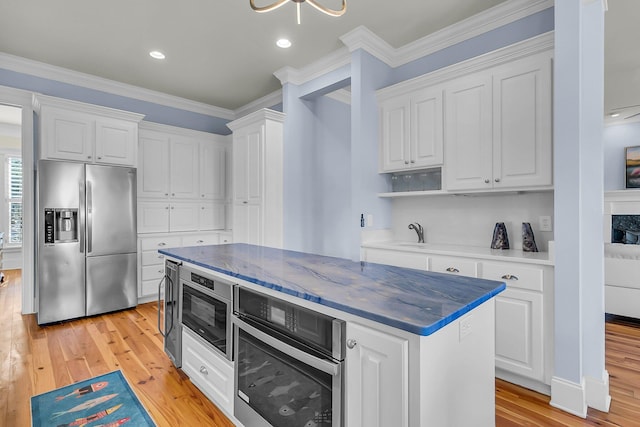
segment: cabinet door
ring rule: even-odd
[[[145,198],[166,198],[169,194],[169,141],[168,137],[153,133],[141,131],[139,141],[139,157],[137,178],[138,184],[138,197]]]
[[[212,199],[223,200],[226,196],[226,149],[223,145],[209,142],[201,141],[200,148],[200,177],[199,181],[200,187],[200,197],[203,199]]]
[[[383,101],[380,106],[381,138],[381,170],[387,172],[401,170],[410,167],[410,130],[409,126],[410,114],[410,95],[406,94]]]
[[[233,227],[233,241],[237,243],[245,243],[258,245],[262,245],[263,241],[262,211],[260,205],[247,203],[247,204],[234,204]]]
[[[439,165],[443,164],[443,115],[442,92],[441,88],[428,88],[416,92],[412,97],[411,102],[411,111],[410,166],[418,168]]]
[[[95,162],[99,163],[131,166],[135,166],[136,160],[137,134],[137,123],[113,119],[102,118],[96,120],[95,158]]]
[[[365,248],[362,253],[362,257],[365,262],[375,263],[422,270],[426,271],[428,268],[429,257],[424,254],[371,248]]]
[[[170,140],[170,196],[173,198],[199,198],[198,192],[199,188],[198,182],[199,176],[199,141],[184,137],[172,136]]]
[[[517,188],[531,186],[546,186],[552,184],[552,118],[551,59],[549,53],[517,61],[500,66],[494,72],[493,90],[494,106],[493,112],[494,134],[494,187],[510,187]]]
[[[492,168],[492,124],[491,75],[464,77],[448,84],[445,93],[445,154],[446,162],[445,166],[446,186],[448,190],[485,189],[492,188],[493,175]]]
[[[507,289],[496,297],[496,366],[520,375],[542,381],[544,380],[543,337],[543,297],[541,293],[517,289]]]
[[[44,155],[48,158],[89,162],[93,160],[94,124],[94,120],[89,116],[81,113],[62,111],[55,109],[42,108],[42,140]]]
[[[233,146],[233,150],[234,178],[233,182],[234,188],[234,200],[238,203],[248,202],[249,203],[260,203],[262,198],[263,157],[264,125],[258,125],[244,129],[236,135],[234,135]]]
[[[138,221],[137,228],[139,233],[169,232],[169,206],[167,202],[138,201]]]
[[[199,230],[216,230],[225,228],[226,219],[225,217],[226,207],[224,203],[213,202],[209,203],[201,203],[199,210]]]
[[[350,427],[391,426],[408,427],[408,341],[397,337],[352,323],[347,323],[346,334],[349,343],[356,344],[346,353],[346,424]]]
[[[170,232],[183,231],[198,231],[199,211],[199,203],[183,202],[175,202],[170,204],[169,229]]]

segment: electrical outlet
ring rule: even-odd
[[[469,315],[460,320],[459,327],[459,340],[461,341],[472,333],[472,317],[473,316]]]
[[[371,214],[367,214],[367,227],[372,227],[373,225],[373,215]]]
[[[551,216],[540,216],[539,219],[539,227],[540,231],[550,232],[553,231],[552,222]]]

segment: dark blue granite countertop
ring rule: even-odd
[[[465,314],[505,289],[505,284],[500,282],[417,270],[316,255],[245,244],[218,245],[176,248],[159,250],[162,254],[284,293],[420,335],[427,336]]]

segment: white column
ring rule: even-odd
[[[602,0],[564,0],[555,3],[554,131],[555,223],[556,266],[555,271],[555,369],[552,381],[552,405],[585,418],[588,405],[607,412],[610,399],[604,353],[604,285],[603,262],[603,149],[602,145],[603,125],[604,9]]]

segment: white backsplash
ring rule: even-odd
[[[425,243],[458,244],[485,247],[490,247],[495,223],[504,222],[507,229],[511,249],[522,249],[522,223],[527,221],[531,224],[539,251],[548,251],[548,241],[553,240],[553,232],[543,232],[539,230],[539,216],[551,216],[553,221],[553,192],[534,192],[536,193],[475,195],[450,195],[426,197],[403,197],[392,199],[392,225],[391,234],[394,240],[417,241],[417,234],[408,228],[409,223],[418,222],[425,228]]]

